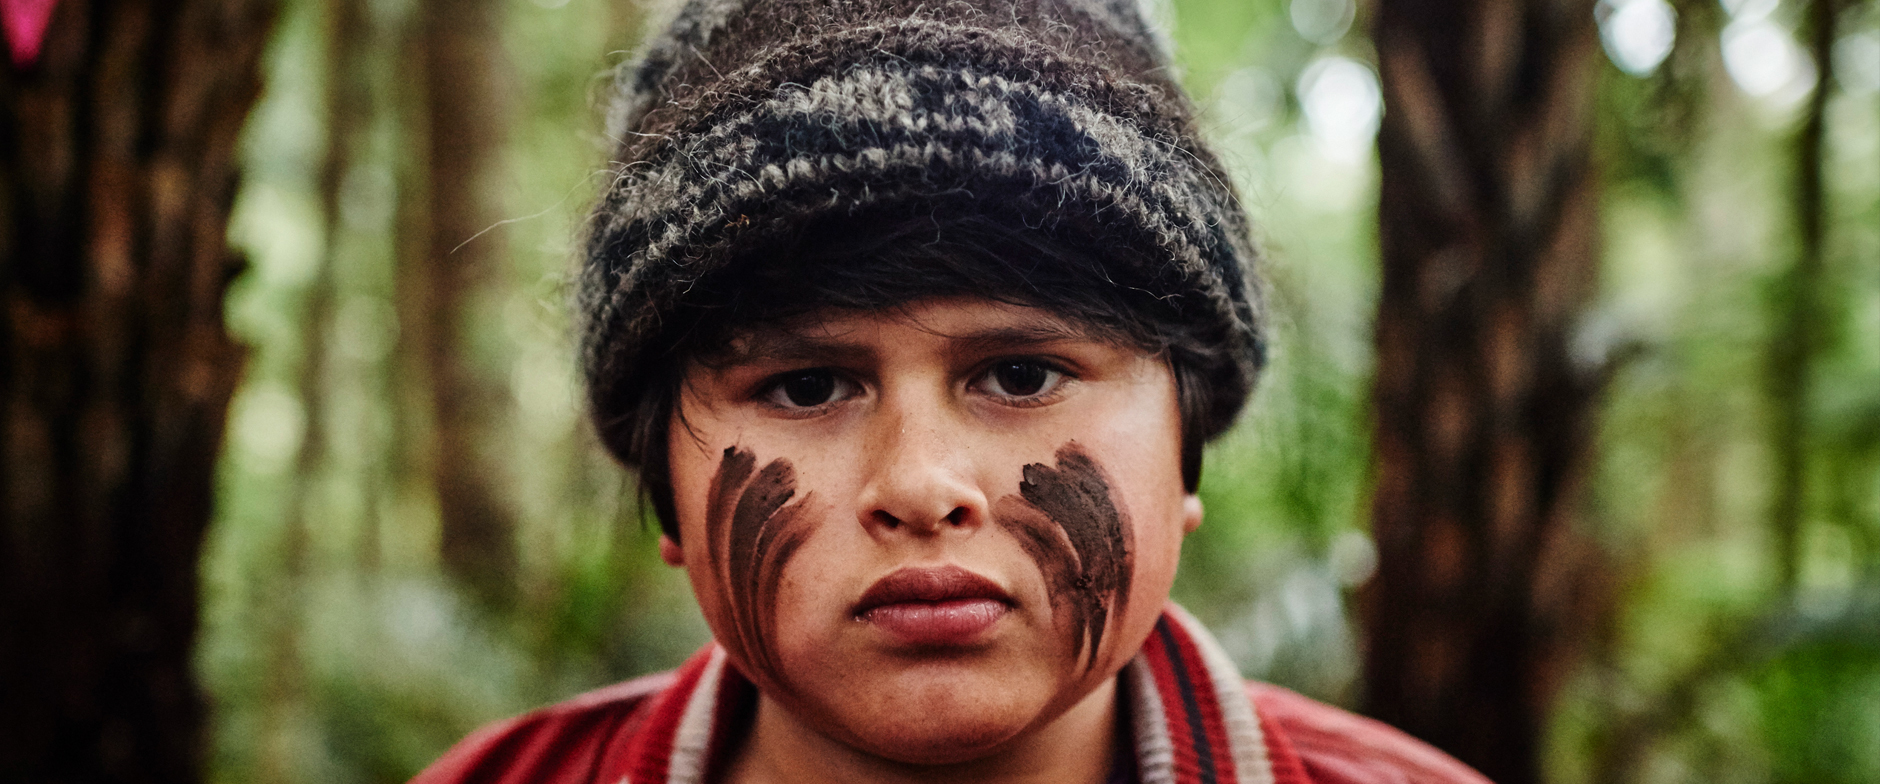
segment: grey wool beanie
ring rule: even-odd
[[[1217,161],[1199,140],[1190,105],[1169,72],[1168,53],[1132,0],[691,0],[618,76],[616,104],[608,126],[615,143],[611,182],[591,215],[577,304],[583,316],[583,358],[593,415],[603,441],[630,466],[650,459],[645,406],[650,383],[670,361],[689,296],[758,263],[805,225],[833,217],[865,220],[876,214],[973,214],[990,216],[1086,249],[1105,260],[1104,278],[1150,298],[1221,355],[1206,379],[1214,403],[1198,436],[1209,440],[1227,428],[1246,400],[1262,362],[1259,297],[1250,273],[1255,257],[1245,217]]]

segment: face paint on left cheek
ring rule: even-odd
[[[793,465],[786,459],[775,459],[756,472],[753,452],[733,446],[726,449],[711,485],[707,521],[711,566],[730,615],[729,643],[746,654],[752,667],[776,674],[774,634],[777,594],[785,566],[809,536],[805,510],[810,493],[789,504],[796,491]]]
[[[1038,563],[1054,605],[1069,612],[1069,626],[1079,658],[1087,647],[1092,651],[1086,667],[1092,667],[1110,615],[1125,610],[1133,572],[1133,530],[1123,512],[1112,502],[1109,483],[1098,465],[1073,441],[1056,451],[1057,466],[1025,465],[1018,495],[1007,495],[995,505],[993,518],[1016,537],[1025,551]]]

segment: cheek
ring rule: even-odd
[[[834,598],[844,591],[844,568],[852,563],[834,552],[830,540],[834,537],[821,530],[809,532],[803,544],[782,567],[775,585],[775,601],[771,615],[774,646],[781,656],[788,658],[794,649],[814,649],[827,641],[827,618],[841,614],[841,603]]]
[[[994,509],[994,517],[1037,564],[1051,597],[1051,604],[1079,659],[1089,650],[1086,667],[1095,667],[1113,615],[1120,616],[1129,606],[1135,569],[1134,527],[1124,507],[1118,507],[1111,479],[1075,440],[1057,449],[1055,465],[1026,464],[1017,494],[1003,498]]]
[[[1124,483],[1118,490],[1118,504],[1128,510],[1132,528],[1134,571],[1130,609],[1136,615],[1147,613],[1151,622],[1159,616],[1176,576],[1187,531],[1186,494],[1182,487],[1177,469],[1162,465],[1161,470],[1172,475],[1159,481]],[[1150,471],[1144,471],[1136,477],[1154,476]]]
[[[992,517],[1036,565],[1049,595],[1055,621],[1075,657],[1091,672],[1103,662],[1130,655],[1160,616],[1174,578],[1186,527],[1186,495],[1181,486],[1175,448],[1150,438],[1134,444],[1119,444],[1112,433],[1109,438],[1089,444],[1073,440],[1058,447],[1053,464],[1025,464],[1016,493],[1002,497],[994,506]]]
[[[806,543],[812,528],[812,495],[798,490],[792,462],[779,457],[759,466],[755,452],[734,446],[725,449],[705,489],[682,487],[702,502],[682,510],[682,520],[686,522],[686,564],[694,589],[717,638],[752,670],[775,671],[779,593],[792,560]]]
[[[1154,515],[1141,515],[1136,518],[1135,545],[1135,578],[1131,606],[1150,609],[1159,615],[1162,603],[1167,597],[1178,569],[1183,539],[1180,519],[1157,520]]]
[[[1118,619],[1118,654],[1126,656],[1133,655],[1137,646],[1151,633],[1167,602],[1178,571],[1182,546],[1187,532],[1186,497],[1178,476],[1150,486],[1126,486],[1122,488],[1134,529],[1134,578],[1126,616]]]
[[[852,614],[851,600],[864,592],[868,585],[867,575],[881,573],[893,567],[892,559],[872,558],[848,529],[838,526],[817,526],[783,568],[776,587],[774,609],[766,624],[767,636],[760,650],[740,649],[738,659],[767,692],[805,710],[814,705],[828,705],[832,695],[849,694],[865,683],[880,683],[888,671],[874,673],[875,679],[858,677],[855,667],[870,662],[879,663],[879,652],[857,638],[859,625]]]

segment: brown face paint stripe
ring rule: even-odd
[[[994,515],[1019,538],[1021,546],[1041,567],[1056,607],[1061,603],[1071,612],[1070,623],[1080,657],[1087,644],[1093,650],[1088,666],[1095,666],[1095,650],[1106,630],[1108,615],[1125,610],[1133,570],[1132,529],[1111,499],[1109,483],[1098,465],[1073,441],[1056,450],[1057,465],[1029,464],[1023,470],[1018,502],[1035,510],[1062,531],[1062,537],[1041,527],[1034,516],[1002,499],[1000,505],[1007,513]]]
[[[751,600],[754,621],[754,631],[758,639],[765,641],[764,652],[767,662],[772,657],[771,640],[777,606],[777,595],[784,567],[808,538],[807,525],[803,522],[800,503],[783,510],[766,532],[766,539],[774,542],[760,546],[759,551],[763,556],[762,565],[751,584],[754,588]]]
[[[732,446],[725,449],[708,491],[707,526],[705,544],[712,573],[724,589],[729,587],[724,554],[729,548],[730,523],[740,495],[756,463],[752,452]],[[749,649],[743,642],[742,631],[735,622],[730,630],[734,639],[725,641],[740,648]]]
[[[1077,654],[1081,658],[1085,643],[1084,632],[1088,627],[1088,603],[1073,600],[1077,595],[1076,588],[1081,571],[1078,559],[1060,525],[1017,495],[1002,497],[995,505],[993,519],[1016,538],[1021,548],[1040,568],[1053,607],[1066,613],[1068,625],[1076,638]]]
[[[786,459],[773,460],[752,476],[755,453],[733,446],[726,449],[712,485],[708,527],[714,545],[712,563],[730,609],[731,632],[756,668],[770,670],[775,656],[768,633],[775,612],[776,594],[785,564],[808,538],[802,511],[808,496],[789,503],[796,496],[793,465]]]
[[[790,462],[781,459],[770,462],[751,480],[739,499],[730,527],[729,556],[728,564],[734,576],[750,577],[755,575],[757,548],[764,524],[794,495],[794,472]],[[750,580],[739,580],[741,586],[749,586]]]
[[[725,449],[711,483],[708,494],[707,525],[707,549],[714,572],[722,574],[724,570],[723,556],[729,522],[738,497],[750,475],[755,463],[754,453],[732,446]]]

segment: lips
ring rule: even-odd
[[[945,647],[969,645],[979,640],[1012,607],[1011,597],[989,579],[955,566],[925,568],[903,568],[879,580],[858,601],[853,611],[856,619],[885,633],[893,642],[916,647]]]

